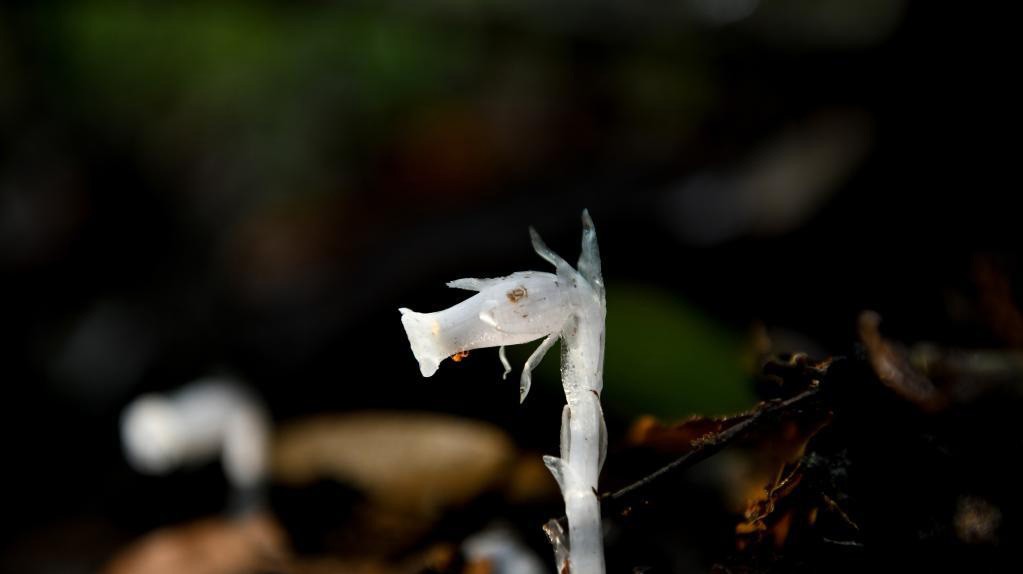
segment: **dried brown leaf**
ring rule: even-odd
[[[627,441],[633,446],[650,448],[663,453],[672,454],[682,454],[689,451],[701,441],[705,441],[751,416],[751,412],[745,412],[733,416],[715,417],[694,416],[675,425],[665,425],[652,416],[641,416],[630,428]]]
[[[105,574],[174,574],[185,572],[200,574],[232,574],[276,567],[288,552],[283,531],[273,518],[265,515],[255,515],[240,519],[210,518],[158,530],[132,544],[116,555],[104,570]]]

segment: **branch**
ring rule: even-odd
[[[744,436],[752,430],[777,416],[801,408],[820,394],[820,384],[813,384],[810,388],[788,399],[782,400],[776,399],[762,403],[759,409],[751,414],[744,420],[718,433],[710,438],[694,442],[693,449],[649,475],[627,486],[612,493],[606,493],[600,496],[602,506],[617,505],[625,506],[622,501],[644,491],[656,482],[677,474],[714,455]],[[566,517],[562,516],[555,521],[566,525]]]
[[[786,400],[773,400],[762,403],[761,408],[742,421],[722,431],[711,438],[693,443],[693,449],[649,475],[615,492],[602,495],[601,499],[604,504],[619,503],[624,499],[644,490],[655,482],[676,474],[716,454],[755,428],[778,415],[794,410],[801,407],[819,394],[820,385],[813,385],[809,389]]]

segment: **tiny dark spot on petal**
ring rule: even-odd
[[[523,286],[518,286],[507,292],[507,297],[511,303],[516,303],[522,299],[527,297],[528,293],[527,289]]]

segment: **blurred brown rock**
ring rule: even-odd
[[[448,416],[422,413],[368,412],[308,419],[282,428],[274,445],[272,471],[274,480],[297,487],[326,477],[357,487],[371,502],[395,511],[433,516],[446,508],[465,504],[483,492],[498,486],[515,461],[516,450],[510,439],[500,430],[486,423]]]

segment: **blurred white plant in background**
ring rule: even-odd
[[[180,467],[204,463],[220,456],[226,477],[238,493],[252,493],[265,482],[268,472],[268,448],[270,437],[270,423],[264,407],[257,397],[234,379],[211,377],[198,380],[170,394],[148,394],[140,396],[126,407],[121,416],[121,439],[128,462],[137,471],[145,474],[164,475]]]

